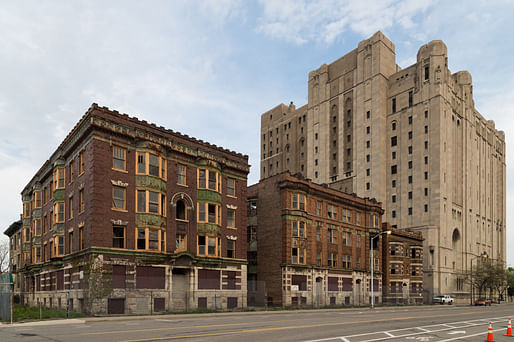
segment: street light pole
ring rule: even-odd
[[[373,310],[374,306],[374,283],[373,285],[374,279],[374,257],[373,240],[383,234],[388,234],[386,235],[392,234],[390,230],[386,231],[383,231],[378,234],[374,236],[370,236],[370,258],[371,278],[371,307]]]

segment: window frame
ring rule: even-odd
[[[177,185],[186,186],[187,186],[187,165],[180,163],[178,163],[177,166]],[[183,178],[183,183],[180,182],[181,178],[182,176]],[[184,171],[182,172],[181,173],[181,168]]]
[[[126,204],[126,192],[127,192],[125,187],[117,186],[113,185],[112,190],[112,210],[121,211],[127,211]],[[116,203],[116,201],[120,201],[120,198],[116,198],[115,195],[115,190],[118,190],[122,190],[123,196],[121,199],[122,203],[122,207],[118,207]]]
[[[136,151],[135,156],[136,160],[135,161],[136,165],[135,166],[135,171],[136,175],[144,175],[153,177],[165,180],[167,180],[166,165],[167,162],[165,158],[160,155],[160,154],[147,151]],[[157,158],[158,162],[158,166],[157,175],[150,173],[150,155]],[[140,166],[139,157],[142,156],[144,165],[144,171],[140,171]]]
[[[64,223],[65,221],[65,203],[64,201],[54,202],[54,212],[53,210],[54,223]]]
[[[221,242],[219,237],[212,237],[205,235],[197,235],[197,246],[196,251],[198,256],[213,257],[219,257],[221,253]],[[200,246],[199,241],[201,237],[205,238],[205,245],[201,245],[205,247],[205,253],[203,254],[200,253]],[[210,255],[209,250],[209,245],[210,247],[209,241],[211,241],[211,238],[215,243],[214,242],[215,253]]]
[[[134,247],[136,251],[142,251],[156,253],[166,253],[166,237],[165,230],[159,228],[143,227],[135,227],[135,243]],[[150,249],[150,231],[154,231],[157,232],[157,249]],[[138,239],[138,234],[142,229],[145,234],[145,248],[138,248],[139,237]]]
[[[221,175],[219,171],[213,169],[207,168],[197,168],[197,189],[201,189],[205,190],[214,191],[220,193],[221,193]],[[215,187],[215,189],[211,188],[210,185],[212,181],[214,181]],[[214,180],[211,180],[211,173],[214,173]],[[205,177],[200,177],[200,175],[203,170],[204,176]],[[203,187],[200,182],[202,179]]]
[[[227,228],[235,229],[236,227],[236,210],[234,209],[228,208],[227,211],[227,215],[226,219],[227,225],[226,223]],[[229,220],[230,214],[228,213],[233,213],[232,218],[232,225],[229,224]]]
[[[127,149],[123,147],[117,145],[113,145],[112,152],[114,153],[112,154],[113,160],[112,169],[118,171],[122,171],[126,172],[127,170],[126,164],[127,154]],[[123,163],[123,168],[120,168],[116,167],[116,161],[122,161]],[[121,154],[115,152],[122,152]]]
[[[306,264],[306,253],[305,248],[296,247],[292,247],[291,250],[291,263],[293,264],[297,264],[302,265]],[[296,252],[296,260],[295,257],[295,250]]]
[[[136,205],[136,213],[150,214],[154,215],[158,215],[166,217],[166,195],[159,191],[154,191],[146,189],[136,189],[135,195]],[[157,202],[151,202],[157,205],[157,212],[150,211],[150,193],[154,193],[157,194]],[[142,212],[140,209],[140,204],[139,193],[144,193],[144,209]]]
[[[176,252],[186,251],[187,249],[187,234],[185,233],[177,232],[175,242],[176,242],[175,251]],[[183,245],[183,247],[179,247],[179,245]]]
[[[206,202],[197,202],[197,223],[207,223],[212,224],[221,225],[221,207],[220,205],[216,203]],[[215,206],[215,222],[210,222],[209,219],[209,205],[211,205]],[[205,216],[205,220],[201,220],[200,217],[201,212],[203,212]]]
[[[227,239],[227,258],[231,258],[235,259],[236,257],[236,243],[237,241],[229,239]],[[230,255],[229,251],[232,251],[232,255]],[[232,248],[228,248],[230,247],[230,244],[232,244]]]
[[[112,227],[112,248],[125,249],[126,247],[126,226],[114,225]],[[116,236],[115,235],[115,229],[122,229],[123,233],[123,235],[122,237]],[[115,241],[122,241],[122,247],[116,247],[115,245]]]
[[[227,196],[235,198],[237,198],[236,193],[236,179],[232,177],[228,177],[227,180]],[[231,184],[232,182],[232,186]]]

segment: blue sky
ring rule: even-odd
[[[514,120],[509,117],[514,111],[514,1],[442,1],[414,0],[402,1],[330,0],[311,2],[298,0],[258,1],[216,0],[208,1],[56,1],[5,1],[0,8],[0,76],[0,183],[4,202],[0,209],[0,232],[21,214],[20,192],[34,173],[50,155],[93,102],[248,155],[253,166],[248,184],[258,181],[260,114],[280,103],[294,102],[297,106],[307,103],[307,82],[308,72],[335,60],[356,47],[358,43],[380,29],[395,44],[397,62],[402,68],[414,63],[419,47],[431,40],[442,39],[447,45],[451,72],[467,70],[473,75],[475,107],[488,119],[495,120],[497,128],[505,131],[507,138],[507,212],[514,212],[510,199],[514,195],[512,163]],[[514,267],[514,243],[508,243],[508,263]],[[508,228],[511,216],[507,214],[508,241],[514,241],[514,230]]]

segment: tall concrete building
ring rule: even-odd
[[[485,252],[491,259],[506,260],[506,227],[505,136],[503,131],[496,130],[494,122],[486,119],[474,108],[472,78],[466,70],[452,74],[448,68],[447,47],[442,41],[433,41],[419,48],[416,63],[403,70],[395,63],[395,45],[379,31],[370,38],[359,43],[358,47],[329,65],[325,64],[308,74],[308,103],[300,108],[281,104],[261,116],[261,180],[287,170],[301,174],[317,183],[328,183],[334,188],[363,197],[374,197],[384,205],[384,219],[395,228],[422,231],[424,239],[424,295],[426,300],[439,293],[451,293],[459,299],[469,298],[469,284],[465,281],[473,258]]]

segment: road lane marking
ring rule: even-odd
[[[449,316],[457,316],[454,314],[448,314],[446,315],[439,315],[421,316],[417,317],[413,316],[399,317],[377,320],[377,319],[361,321],[347,322],[342,322],[324,323],[299,326],[290,326],[274,327],[254,329],[246,329],[213,333],[194,334],[188,335],[161,337],[148,338],[129,340],[122,340],[119,342],[132,342],[155,341],[165,340],[167,339],[171,340],[183,338],[189,338],[213,336],[217,336],[248,333],[274,331],[312,328],[328,326],[342,325],[383,322],[399,320],[405,320],[425,318]],[[320,341],[334,339],[339,337],[333,337],[329,339],[313,340],[311,341]],[[461,313],[457,315],[468,315],[476,313]],[[181,327],[184,328],[195,328],[200,326],[191,326],[189,327]],[[122,332],[126,333],[130,333],[135,331],[130,330]],[[227,326],[228,324],[222,324],[216,326]],[[409,335],[404,335],[402,336],[394,336],[397,337],[411,336]],[[385,338],[380,338],[382,339],[368,340],[371,341],[380,340]],[[241,325],[238,323],[230,324],[231,325]],[[174,330],[178,328],[171,328],[168,330]],[[358,335],[345,336],[347,337],[358,336]],[[277,321],[269,321],[273,323]],[[145,329],[141,329],[141,331],[145,331]],[[368,334],[362,334],[360,335],[370,335]],[[208,326],[201,326],[204,327],[210,327]],[[423,332],[416,334],[422,334]],[[165,329],[158,329],[163,330]]]
[[[437,341],[440,342],[446,342],[451,341],[468,338],[468,337],[472,337],[481,335],[485,335],[487,333],[482,332],[480,333],[473,334],[471,335],[461,336],[453,338]],[[494,330],[491,331],[495,332],[500,331],[505,329],[503,328]]]
[[[391,337],[395,337],[396,336],[386,331],[383,332],[383,333]]]
[[[425,332],[430,332],[430,330],[419,327],[415,327],[415,329],[418,329]]]

